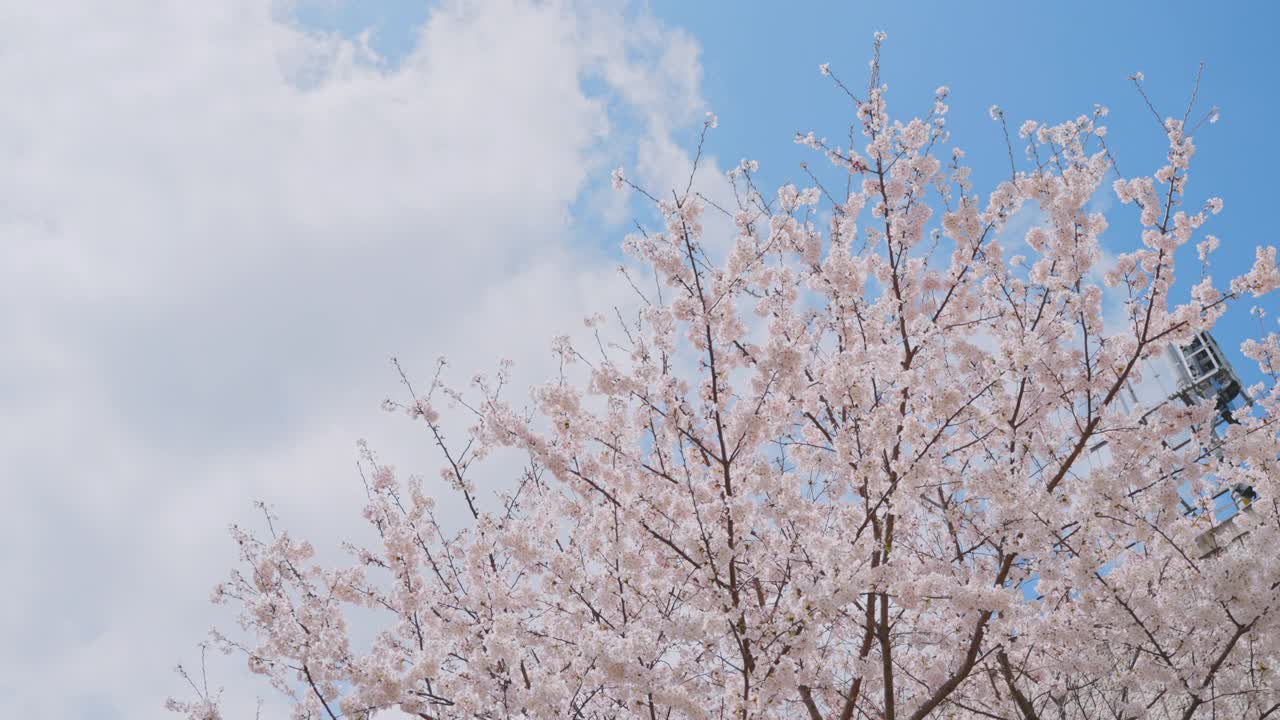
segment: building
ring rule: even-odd
[[[1145,409],[1144,417],[1168,402],[1190,405],[1212,404],[1217,410],[1212,431],[1219,440],[1224,439],[1227,425],[1237,422],[1238,414],[1247,412],[1252,403],[1240,379],[1212,336],[1206,332],[1199,332],[1185,347],[1166,346],[1164,352],[1145,360],[1140,368],[1140,378],[1127,384],[1117,401],[1126,412]],[[1212,497],[1217,524],[1200,536],[1197,542],[1202,557],[1213,555],[1248,532],[1237,527],[1237,513],[1247,512],[1256,496],[1251,487],[1220,488]],[[1094,469],[1110,460],[1105,439],[1090,448],[1090,464]],[[1183,503],[1188,516],[1201,511],[1196,498],[1191,497],[1188,489],[1183,489]],[[1167,440],[1171,447],[1178,448],[1191,441],[1192,428]]]

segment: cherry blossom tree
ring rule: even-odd
[[[939,88],[924,118],[893,120],[880,74],[878,34],[868,86],[857,91],[822,66],[857,112],[846,148],[811,134],[796,137],[835,167],[809,171],[812,187],[760,192],[754,162],[727,173],[733,202],[715,202],[692,186],[652,195],[617,170],[615,185],[654,205],[662,227],[626,239],[637,307],[616,312],[616,340],[585,349],[563,338],[553,345],[565,371],[524,403],[505,398],[506,371],[456,390],[441,371],[388,404],[422,423],[442,457],[441,484],[399,474],[366,449],[361,457],[373,546],[350,545],[351,567],[325,567],[268,512],[262,534],[233,529],[244,562],[214,594],[239,610],[243,633],[214,637],[294,702],[296,718],[370,718],[389,708],[421,718],[878,718],[1279,718],[1280,602],[1280,486],[1277,482],[1280,338],[1269,334],[1243,346],[1272,381],[1248,389],[1255,405],[1218,433],[1212,404],[1133,407],[1117,400],[1153,357],[1210,329],[1233,302],[1280,288],[1275,247],[1259,248],[1253,270],[1220,288],[1207,270],[1218,239],[1202,233],[1223,203],[1187,194],[1195,130],[1217,116],[1156,118],[1168,143],[1167,162],[1150,175],[1122,176],[1106,140],[1105,107],[1059,125],[1025,122],[1009,139],[1008,177],[985,196],[975,193],[961,149],[949,149],[947,88]],[[1254,489],[1253,506],[1234,520],[1247,535],[1209,555],[1196,542],[1218,522],[1210,497],[1239,482]],[[1090,202],[1111,192],[1142,227],[1130,251],[1105,261],[1100,244],[1109,222]],[[1175,297],[1175,257],[1191,242],[1200,248],[1199,280],[1186,298]],[[220,718],[216,694],[195,681],[196,698],[169,706],[195,719]],[[528,460],[516,478],[486,475],[486,457],[503,448]],[[348,626],[354,608],[383,618],[372,643],[357,643]],[[468,516],[463,528],[438,516],[437,493],[456,493]],[[472,418],[464,433],[441,418],[446,405]],[[1111,454],[1104,468],[1089,463],[1090,450],[1105,439]],[[1010,221],[1030,211],[1038,221],[1017,232]]]

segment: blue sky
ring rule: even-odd
[[[968,151],[977,188],[990,187],[1005,174],[1003,139],[986,108],[997,103],[1007,111],[1013,129],[1024,119],[1058,122],[1090,111],[1095,102],[1109,107],[1110,142],[1125,173],[1150,172],[1164,160],[1165,140],[1127,76],[1143,71],[1146,89],[1162,115],[1183,113],[1200,61],[1205,63],[1197,108],[1222,107],[1221,121],[1199,131],[1190,197],[1222,196],[1227,208],[1208,229],[1224,241],[1214,258],[1220,284],[1249,268],[1254,246],[1276,240],[1267,189],[1280,162],[1280,145],[1267,139],[1280,109],[1273,45],[1280,9],[1275,3],[1206,4],[1189,2],[1148,3],[904,2],[688,2],[684,0],[650,0],[648,8],[659,20],[690,33],[701,48],[702,95],[721,122],[707,146],[726,166],[745,156],[761,161],[765,186],[805,182],[798,163],[814,159],[811,152],[790,142],[796,130],[839,137],[850,116],[849,104],[816,69],[826,62],[852,85],[864,84],[872,31],[883,30],[890,34],[884,50],[884,77],[890,88],[890,108],[901,117],[926,111],[935,87],[950,86],[952,142]],[[347,34],[371,30],[370,44],[393,65],[414,43],[414,28],[428,16],[430,4],[408,0],[381,0],[377,2],[303,4],[298,16],[303,23]],[[1259,379],[1251,363],[1238,354],[1239,341],[1259,331],[1245,301],[1226,315],[1216,334],[1247,382]],[[1113,229],[1106,238],[1108,251],[1123,252],[1136,242],[1122,216],[1133,208],[1112,208]],[[586,229],[613,245],[621,230],[592,225]],[[1194,249],[1188,247],[1180,288],[1194,278]],[[1275,299],[1260,301],[1272,317]],[[693,144],[695,129],[687,129],[685,143]]]
[[[787,141],[797,129],[838,136],[848,116],[848,104],[815,70],[824,61],[845,77],[864,82],[870,33],[882,29],[890,35],[884,49],[884,77],[890,88],[890,108],[898,113],[924,112],[936,86],[950,85],[952,141],[968,151],[977,188],[990,187],[1005,174],[1003,138],[986,111],[994,103],[1004,108],[1014,129],[1024,119],[1057,122],[1090,112],[1095,102],[1109,107],[1110,143],[1125,173],[1151,172],[1161,164],[1167,143],[1127,76],[1143,71],[1147,91],[1162,114],[1182,115],[1200,61],[1206,63],[1197,107],[1221,106],[1221,121],[1196,133],[1197,150],[1189,192],[1193,198],[1221,195],[1227,206],[1208,229],[1224,241],[1214,258],[1220,284],[1250,267],[1254,245],[1276,242],[1271,176],[1280,165],[1280,146],[1269,140],[1280,109],[1274,43],[1280,7],[1273,3],[1205,4],[1201,3],[853,2],[724,4],[654,0],[655,14],[690,31],[703,46],[704,94],[722,121],[711,150],[730,158],[746,155],[760,159],[776,180],[804,181],[796,166],[808,153]],[[1247,302],[1237,304],[1218,327],[1217,335],[1246,380],[1258,375],[1238,351],[1239,342],[1259,329]],[[1137,241],[1118,232],[1129,226],[1117,218],[1106,238],[1108,250],[1123,252]],[[1187,248],[1181,280],[1195,280],[1194,248]],[[1275,298],[1263,298],[1263,307],[1274,318]],[[1112,208],[1112,218],[1133,210]]]

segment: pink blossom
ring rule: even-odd
[[[949,142],[948,117],[934,104],[924,120],[891,117],[877,59],[874,86],[858,103],[851,148],[832,147],[811,133],[795,139],[831,162],[809,187],[759,188],[756,161],[739,162],[725,191],[657,193],[644,229],[625,240],[629,262],[644,268],[637,304],[587,316],[587,339],[555,338],[553,375],[529,393],[510,393],[511,364],[458,389],[440,362],[389,407],[423,420],[436,477],[399,473],[360,444],[361,513],[370,526],[358,541],[325,540],[351,557],[344,565],[289,534],[263,505],[262,532],[231,529],[241,560],[213,597],[237,612],[241,633],[215,637],[283,695],[299,718],[375,717],[392,708],[425,718],[686,718],[758,720],[801,718],[1259,718],[1280,704],[1274,664],[1280,655],[1279,479],[1280,337],[1273,333],[1243,343],[1242,352],[1271,380],[1243,389],[1209,333],[1238,296],[1280,290],[1276,248],[1259,246],[1250,272],[1219,288],[1208,271],[1218,237],[1202,233],[1223,205],[1216,197],[1195,213],[1183,192],[1196,149],[1180,120],[1165,123],[1166,163],[1122,179],[1098,140],[1104,107],[1054,125],[1027,121],[1018,128],[1032,158],[1011,171],[1002,148],[976,176]],[[194,698],[166,705],[191,720],[219,719],[219,696],[193,681]],[[1203,266],[1188,295],[1178,250],[1193,242]],[[1092,203],[1108,181],[1122,206],[1106,217]],[[1243,494],[1254,496],[1228,521],[1215,510]],[[1108,252],[1121,216],[1132,246]],[[1002,179],[981,195],[971,184],[981,174]]]

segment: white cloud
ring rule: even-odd
[[[519,359],[524,382],[549,372],[548,337],[580,326],[579,317],[624,295],[612,277],[611,248],[585,247],[570,206],[605,185],[620,146],[672,148],[671,132],[689,133],[702,114],[696,43],[631,8],[563,3],[448,3],[433,11],[415,50],[392,68],[351,40],[300,29],[283,4],[250,0],[166,4],[133,0],[102,4],[52,1],[0,9],[0,225],[0,400],[1,405],[0,564],[0,716],[32,718],[163,718],[162,699],[179,689],[169,667],[195,658],[194,645],[219,614],[207,605],[208,590],[235,558],[224,526],[249,518],[252,498],[271,500],[302,531],[334,535],[358,521],[354,441],[365,436],[391,463],[429,475],[437,466],[418,428],[376,410],[397,383],[385,359],[395,353],[423,374],[440,351],[455,357],[460,377],[504,354]],[[644,167],[655,182],[668,182],[689,159],[664,149],[665,165]],[[220,663],[213,681],[239,687],[245,680],[240,662]]]

